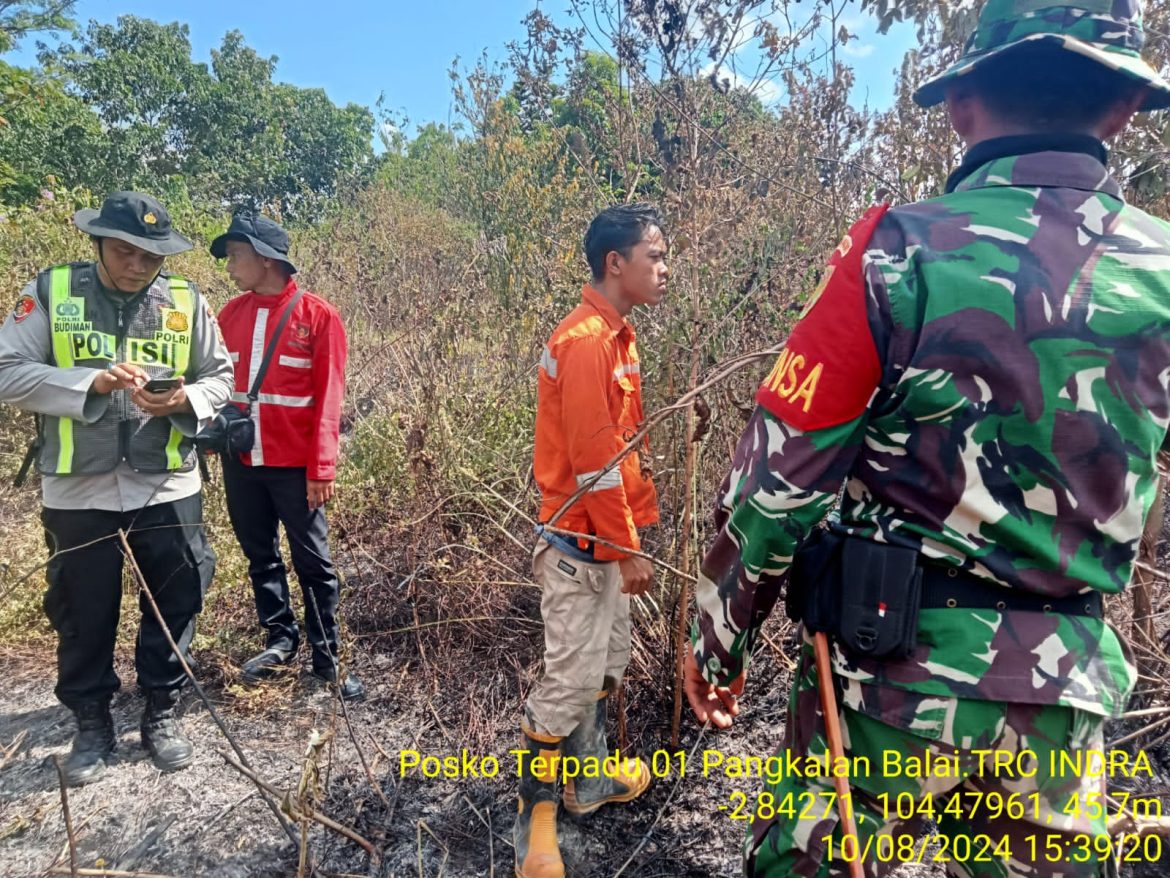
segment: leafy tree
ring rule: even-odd
[[[272,81],[277,59],[260,57],[236,30],[226,34],[219,49],[212,52],[211,66],[192,61],[188,27],[178,23],[165,24],[124,15],[113,26],[91,22],[80,44],[42,53],[42,64],[66,77],[70,93],[95,110],[107,136],[104,155],[92,166],[90,176],[66,182],[161,190],[173,179],[181,177],[194,200],[268,210],[287,218],[309,218],[318,214],[324,201],[372,170],[372,113],[355,104],[337,108],[320,89],[304,89]]]
[[[464,159],[471,146],[458,140],[453,129],[440,124],[430,123],[421,128],[413,140],[405,141],[384,156],[377,177],[395,191],[414,198],[427,205],[445,210],[455,217],[466,215],[465,193],[470,182],[467,178]]]
[[[57,179],[96,181],[101,178],[100,162],[109,149],[106,136],[96,115],[78,99],[66,92],[59,81],[0,62],[0,93],[4,98],[4,116],[0,122],[0,204],[30,203],[39,197],[39,193]]]
[[[186,171],[184,115],[191,97],[207,90],[210,78],[205,66],[192,63],[188,26],[175,23],[165,25],[132,16],[121,16],[114,25],[91,22],[78,48],[68,45],[54,51],[44,50],[39,58],[48,71],[59,72],[69,83],[71,92],[97,113],[108,135],[108,147],[95,180],[68,181],[99,184],[93,188],[128,187],[156,188],[168,177]]]
[[[70,17],[76,4],[76,0],[0,0],[0,54],[9,51],[24,37],[32,33],[67,29],[74,23]]]

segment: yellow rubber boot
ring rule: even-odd
[[[598,693],[595,711],[583,720],[561,746],[565,757],[574,757],[579,761],[571,766],[577,775],[567,779],[563,800],[566,811],[576,816],[584,816],[609,803],[628,802],[641,795],[648,788],[650,781],[649,767],[639,758],[616,757],[616,752],[607,754],[605,729],[608,689]]]
[[[513,834],[515,853],[515,873],[518,878],[564,878],[564,867],[557,840],[556,821],[557,798],[556,787],[561,738],[542,735],[522,725],[523,752],[520,756],[521,770],[518,812]]]

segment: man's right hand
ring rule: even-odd
[[[97,374],[91,386],[92,391],[100,395],[106,395],[116,390],[140,387],[146,383],[149,375],[140,367],[131,363],[123,363],[112,366],[108,369]]]
[[[639,556],[629,555],[618,562],[622,580],[621,592],[632,595],[640,595],[649,591],[653,584],[653,566],[649,560]]]
[[[689,703],[696,718],[701,723],[711,722],[716,728],[725,729],[732,727],[733,720],[739,713],[738,697],[742,695],[746,679],[746,669],[726,687],[710,684],[704,677],[698,666],[694,652],[688,647],[685,661],[683,686]]]

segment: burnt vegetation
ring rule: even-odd
[[[562,825],[562,848],[572,876],[735,876],[744,825],[727,816],[734,790],[754,796],[761,782],[700,773],[702,750],[766,756],[779,740],[795,653],[791,626],[776,612],[752,664],[743,716],[730,733],[714,734],[675,714],[679,608],[710,535],[710,505],[759,384],[843,230],[874,200],[911,201],[938,193],[960,150],[941,112],[911,106],[914,86],[951,63],[980,5],[927,0],[572,2],[567,24],[534,10],[503,62],[455,63],[450,71],[458,125],[424,124],[413,137],[381,107],[385,153],[376,158],[348,135],[360,107],[319,115],[332,164],[301,178],[290,165],[304,145],[291,127],[268,148],[262,188],[245,186],[257,169],[219,163],[221,143],[250,143],[264,131],[223,128],[200,106],[103,107],[92,92],[152,29],[139,19],[90,34],[92,52],[45,58],[39,71],[0,67],[13,100],[0,106],[0,274],[10,299],[41,267],[87,256],[85,240],[67,225],[73,210],[98,200],[115,173],[120,187],[149,186],[171,207],[176,226],[204,245],[222,228],[224,203],[252,203],[290,224],[303,285],[328,297],[346,318],[351,350],[337,498],[329,510],[332,544],[343,582],[344,657],[370,685],[364,704],[343,706],[294,670],[255,690],[239,686],[238,665],[261,645],[243,558],[234,543],[219,484],[208,486],[204,506],[219,565],[193,647],[201,686],[271,793],[265,793],[219,755],[231,751],[200,699],[189,696],[185,724],[200,754],[190,770],[160,779],[135,743],[138,701],[128,685],[114,703],[123,761],[98,784],[72,791],[68,832],[48,755],[65,750],[72,726],[50,692],[54,640],[40,609],[44,557],[36,492],[7,486],[25,453],[32,418],[10,411],[0,424],[0,521],[0,657],[5,679],[0,728],[0,873],[69,873],[70,861],[114,875],[511,875],[517,719],[540,659],[539,593],[529,576],[537,496],[531,470],[536,371],[541,345],[576,298],[585,273],[580,236],[596,209],[619,200],[655,200],[668,218],[672,264],[670,303],[637,319],[654,469],[663,521],[646,539],[646,551],[666,563],[651,594],[635,601],[633,654],[625,686],[610,715],[611,733],[630,752],[658,754],[662,774],[638,803]],[[1142,676],[1129,716],[1107,730],[1112,746],[1149,756],[1155,776],[1113,779],[1114,790],[1170,806],[1168,526],[1160,505],[1152,516],[1136,585],[1108,603],[1109,616],[1130,638]],[[915,22],[917,47],[888,62],[896,96],[888,110],[866,105],[846,53],[860,14]],[[1169,216],[1166,113],[1142,119],[1114,146],[1112,164],[1131,202]],[[400,776],[402,751],[498,757],[498,778]],[[282,100],[295,100],[240,38],[226,39],[207,87],[229,89],[233,77],[258,77]],[[94,142],[94,155],[131,151],[116,168],[67,151],[68,164],[18,152],[65,121]],[[218,308],[234,290],[201,245],[169,266],[197,282]],[[1170,54],[1170,9],[1149,4],[1147,57],[1164,69]],[[130,680],[136,588],[128,577],[118,668]],[[1166,875],[1164,862],[1126,864],[1123,876]],[[1117,817],[1145,825],[1158,815],[1117,808]],[[166,45],[181,59],[185,37],[170,26]],[[930,867],[905,866],[899,875],[941,875]],[[106,143],[116,108],[121,142]],[[233,124],[258,117],[233,104]],[[166,123],[171,136],[160,142],[146,136]],[[677,753],[694,754],[681,776]]]

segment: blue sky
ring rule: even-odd
[[[124,14],[188,24],[195,59],[204,62],[228,30],[239,29],[248,44],[264,56],[278,55],[275,79],[303,87],[323,87],[335,103],[355,102],[371,107],[382,92],[390,109],[407,114],[413,128],[424,123],[454,121],[448,70],[456,55],[467,68],[486,50],[491,58],[505,58],[507,42],[524,38],[523,17],[536,5],[535,0],[416,0],[408,3],[397,0],[342,0],[329,4],[266,0],[169,0],[79,0],[75,17],[83,24],[92,18],[107,23]],[[870,17],[850,12],[842,22],[861,38],[845,47],[842,55],[858,72],[854,100],[869,98],[871,105],[885,107],[890,100],[894,70],[914,40],[913,27],[903,26],[884,37],[876,37]],[[10,63],[29,65],[35,63],[35,38],[3,58]],[[560,23],[571,23],[564,0],[540,4],[545,13]],[[761,98],[779,98],[779,90],[765,86]]]

